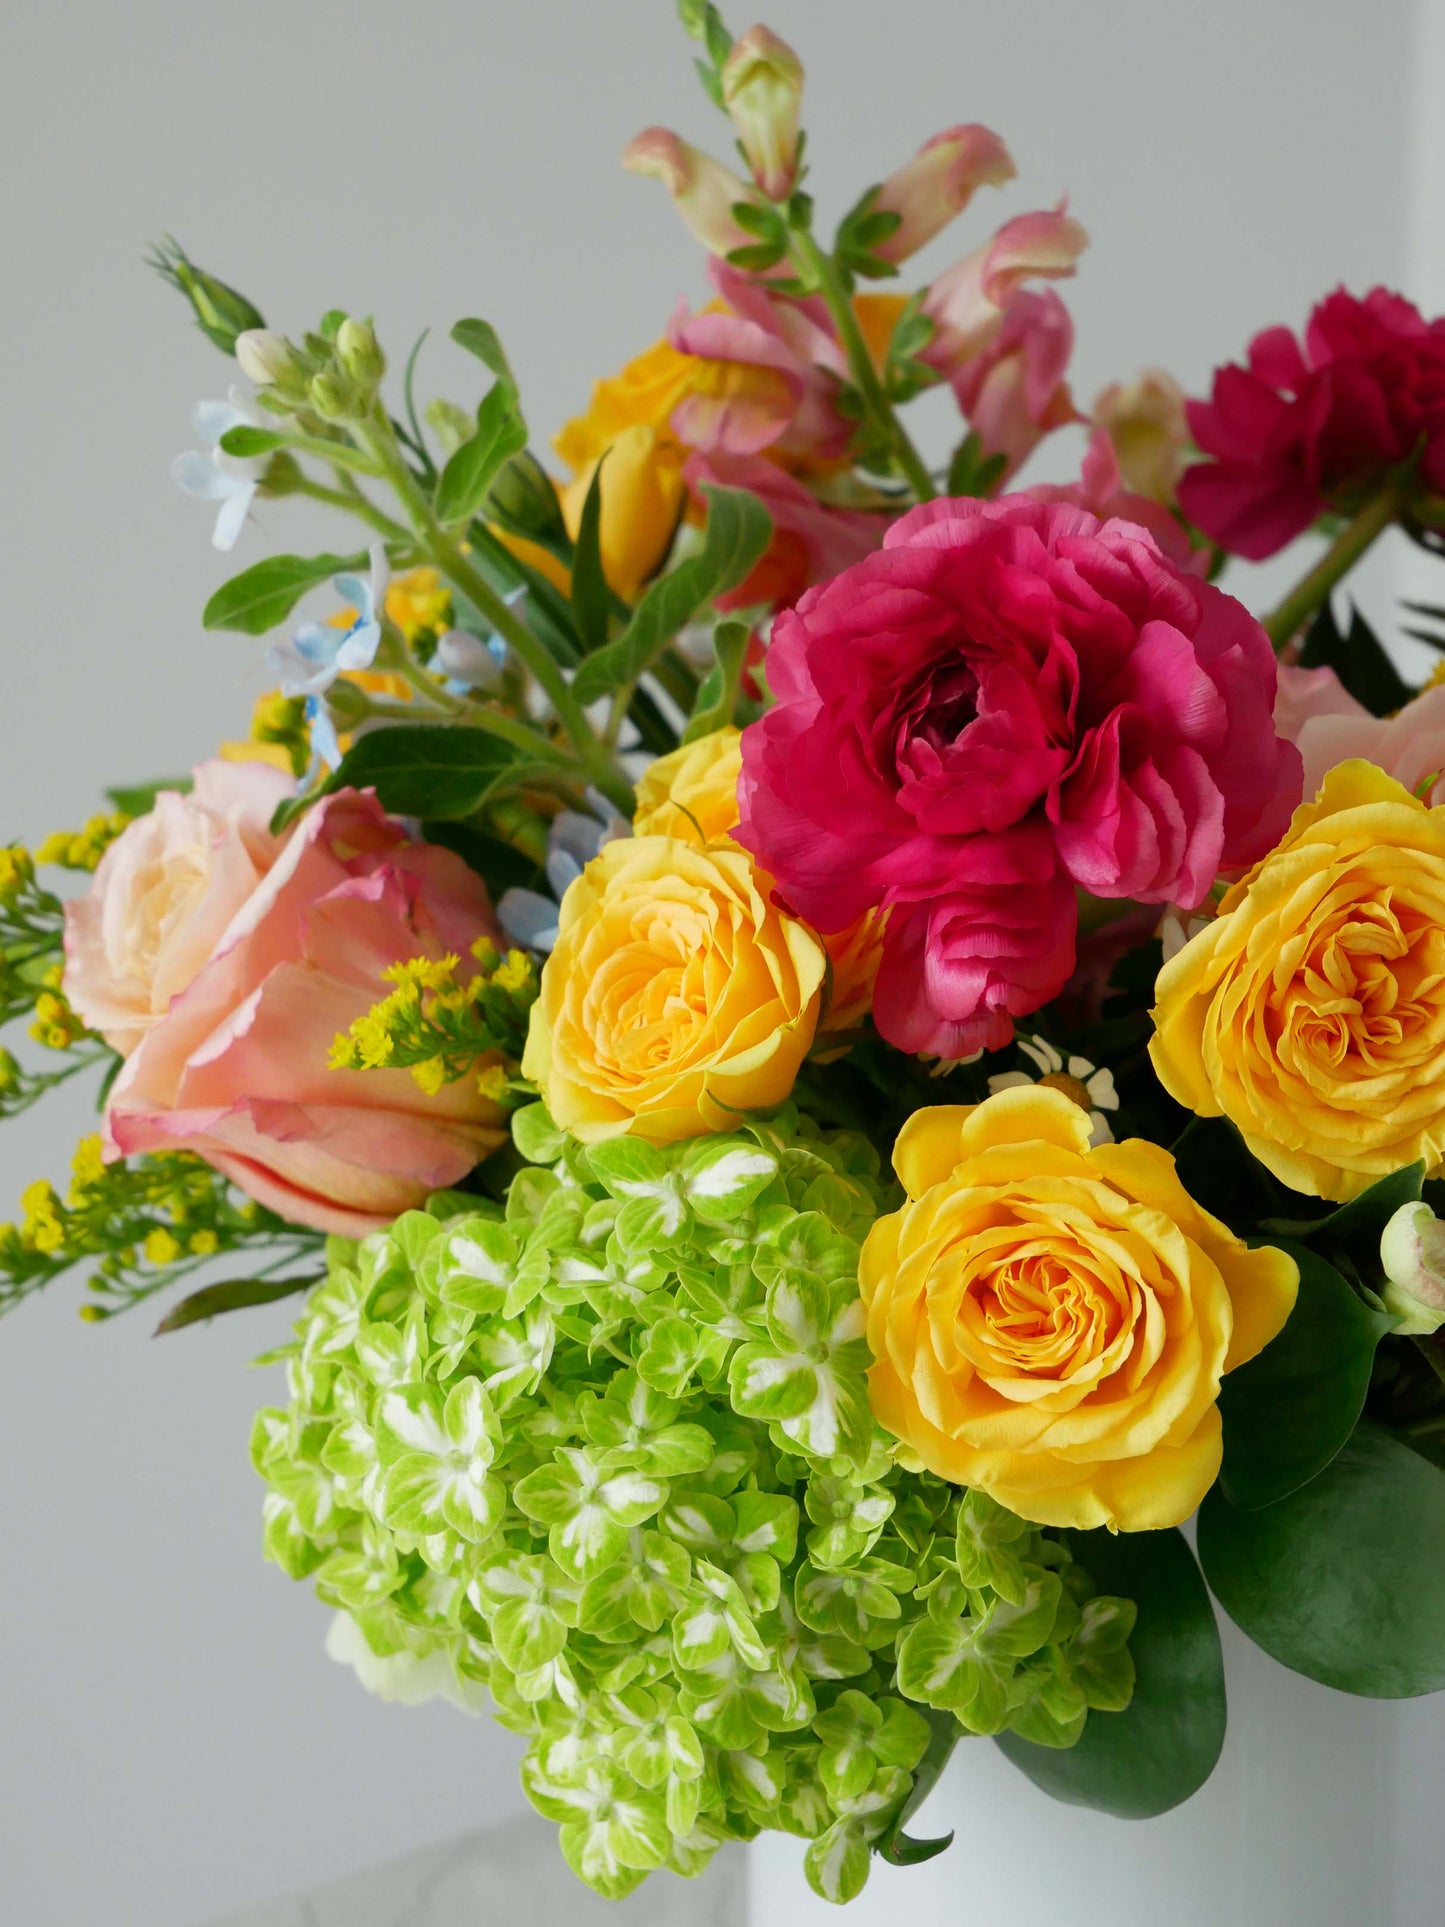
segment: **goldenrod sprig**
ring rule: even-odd
[[[528,1014],[539,989],[536,963],[516,948],[503,955],[484,937],[471,948],[477,970],[468,977],[457,955],[415,959],[389,967],[385,974],[395,988],[333,1043],[331,1061],[333,1069],[409,1069],[418,1085],[430,1095],[468,1075],[476,1073],[479,1089],[501,1103],[526,1090],[513,1076],[526,1038]]]

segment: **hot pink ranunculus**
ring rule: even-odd
[[[871,907],[890,908],[874,1010],[882,1034],[902,1047],[951,1057],[1007,1042],[1013,1019],[1046,1003],[1072,969],[1076,885],[1102,897],[1196,904],[1221,870],[1254,861],[1277,841],[1300,794],[1300,755],[1273,728],[1275,661],[1264,631],[1238,602],[1176,567],[1141,526],[1015,495],[994,500],[942,500],[914,510],[891,528],[883,548],[807,594],[776,622],[767,667],[776,706],[744,732],[739,839],[767,866],[789,906],[823,932],[839,930]]]
[[[115,844],[90,896],[69,907],[66,986],[82,1013],[95,1010],[110,951],[132,963],[160,960],[151,992],[126,991],[130,1008],[146,1012],[107,1102],[104,1133],[111,1155],[182,1149],[201,1155],[259,1201],[293,1221],[352,1236],[363,1235],[461,1177],[504,1136],[499,1111],[466,1079],[427,1099],[407,1071],[332,1071],[327,1063],[333,1039],[389,992],[385,966],[421,955],[467,954],[476,937],[498,935],[485,886],[453,853],[412,840],[370,795],[345,790],[325,799],[283,840],[265,836],[275,773],[259,765],[231,768],[225,788],[232,816],[211,807],[222,785],[212,765],[199,771],[191,834],[159,838],[143,818]],[[166,907],[190,907],[185,951],[153,939],[158,892]],[[165,869],[179,863],[189,872],[175,888]],[[211,915],[230,889],[226,918]],[[249,782],[255,793],[248,805],[238,792]]]
[[[1180,480],[1179,499],[1189,517],[1224,549],[1254,561],[1270,556],[1307,528],[1328,507],[1349,511],[1382,482],[1387,471],[1420,449],[1419,473],[1435,490],[1445,488],[1445,318],[1429,322],[1403,297],[1378,287],[1361,299],[1339,288],[1313,310],[1302,343],[1282,325],[1266,329],[1250,342],[1247,367],[1229,363],[1216,371],[1211,400],[1188,403],[1189,428],[1208,460],[1190,468]]]
[[[1327,667],[1308,669],[1281,665],[1275,711],[1276,725],[1281,734],[1298,746],[1303,759],[1304,795],[1314,796],[1330,769],[1347,760],[1361,758],[1374,763],[1412,790],[1445,771],[1445,685],[1427,686],[1390,718],[1376,718],[1344,689],[1334,671]],[[1445,800],[1445,783],[1435,781],[1428,797],[1433,805]]]
[[[1024,491],[1034,500],[1072,504],[1087,509],[1104,521],[1111,518],[1138,523],[1151,534],[1164,554],[1187,572],[1201,576],[1208,575],[1209,550],[1195,549],[1179,520],[1159,501],[1136,493],[1125,486],[1115,445],[1107,430],[1098,427],[1089,440],[1076,484],[1039,484]]]

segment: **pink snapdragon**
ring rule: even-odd
[[[625,171],[661,179],[689,230],[713,254],[721,255],[750,244],[752,237],[737,222],[731,210],[739,202],[757,202],[757,192],[730,168],[665,128],[651,127],[634,137],[623,151],[622,164]]]
[[[772,535],[762,557],[741,583],[717,600],[719,609],[729,610],[765,604],[774,609],[791,606],[808,587],[837,574],[881,545],[888,524],[885,516],[824,505],[805,485],[775,463],[759,456],[734,455],[720,450],[691,455],[684,468],[684,478],[696,496],[704,484],[750,491],[765,505],[772,522]]]
[[[1134,522],[1147,530],[1167,557],[1187,572],[1201,576],[1208,574],[1209,556],[1207,549],[1194,549],[1180,520],[1157,500],[1126,487],[1115,443],[1108,431],[1097,427],[1088,444],[1077,483],[1036,485],[1025,491],[1033,500],[1070,504],[1087,509],[1102,520],[1116,519]]]
[[[1198,904],[1220,872],[1262,856],[1279,837],[1300,794],[1300,755],[1273,728],[1274,657],[1262,629],[1238,602],[1180,570],[1141,527],[1065,505],[1011,497],[933,501],[892,526],[881,549],[807,594],[776,622],[767,671],[777,705],[744,733],[739,838],[773,874],[783,899],[820,931],[839,930],[871,907],[890,910],[874,1012],[883,1036],[905,1048],[953,1057],[1007,1042],[1014,1018],[1039,1007],[1063,985],[1073,965],[1076,886],[1102,897]]]
[[[966,208],[980,185],[1001,186],[1013,178],[1017,170],[1003,141],[990,130],[978,124],[965,124],[947,130],[926,141],[915,156],[877,188],[870,212],[898,214],[899,225],[873,251],[888,263],[899,264],[921,249]]]

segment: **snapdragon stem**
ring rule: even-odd
[[[558,718],[571,737],[588,778],[622,811],[630,816],[636,799],[601,739],[596,735],[552,656],[480,573],[434,516],[431,506],[400,455],[390,423],[379,415],[360,430],[389,481],[407,509],[423,546],[448,580],[464,592],[538,682]]]
[[[853,379],[862,397],[866,413],[881,432],[919,503],[934,499],[937,493],[931,474],[884,391],[852,305],[851,298],[833,260],[806,230],[794,229],[791,236],[795,262],[814,283],[829,310],[848,359]]]
[[[1342,529],[1319,560],[1261,623],[1277,652],[1288,643],[1327,600],[1334,587],[1354,567],[1381,534],[1396,520],[1408,499],[1403,485],[1397,480],[1384,485]]]

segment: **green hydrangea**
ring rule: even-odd
[[[313,1293],[287,1352],[291,1404],[259,1415],[253,1457],[266,1483],[267,1554],[352,1620],[379,1662],[447,1670],[459,1699],[486,1687],[501,1723],[529,1738],[523,1781],[576,1873],[606,1897],[622,1896],[658,1867],[693,1876],[720,1844],[775,1827],[808,1838],[807,1877],[831,1901],[852,1898],[866,1880],[870,1848],[894,1825],[933,1733],[1014,1731],[1055,1746],[1076,1740],[1090,1707],[1122,1708],[1132,1691],[1129,1602],[1096,1597],[1064,1548],[982,1496],[905,1467],[871,1417],[856,1272],[860,1240],[891,1197],[870,1144],[795,1116],[663,1150],[626,1138],[584,1149],[562,1138],[537,1106],[516,1117],[518,1147],[535,1160],[514,1178],[504,1207],[450,1196],[451,1217],[411,1213],[358,1245],[332,1240],[327,1281]]]

